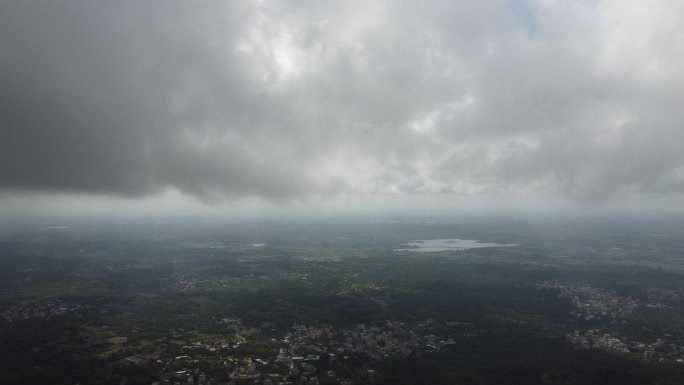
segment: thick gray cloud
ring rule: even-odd
[[[0,2],[0,188],[4,190],[146,196],[173,189],[209,202],[249,196],[276,200],[336,194],[381,194],[448,193],[473,196],[566,196],[578,202],[601,203],[613,197],[684,193],[684,111],[679,104],[684,96],[684,4],[668,1],[608,0],[604,1],[498,0],[409,2],[279,2],[243,1],[219,2],[147,1],[113,2],[16,0]]]

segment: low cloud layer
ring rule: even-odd
[[[144,197],[172,189],[210,203],[244,197],[284,200],[344,194],[454,194],[470,196],[563,196],[580,203],[605,203],[618,196],[679,195],[684,192],[684,36],[684,3],[665,1],[610,0],[602,1],[509,0],[402,2],[125,1],[115,2],[17,0],[0,2],[0,190],[73,193]]]

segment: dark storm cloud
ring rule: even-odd
[[[279,123],[269,120],[268,97],[250,87],[247,68],[232,57],[232,49],[240,24],[240,11],[211,5],[200,9],[183,2],[148,3],[36,2],[4,2],[0,23],[3,54],[2,79],[2,134],[5,139],[0,146],[0,180],[4,189],[52,190],[137,195],[153,193],[168,187],[174,187],[207,198],[229,195],[259,194],[273,197],[305,193],[307,188],[293,152],[262,145],[264,129]]]
[[[578,2],[488,0],[479,2],[249,2],[164,2],[8,1],[0,4],[0,188],[8,191],[74,192],[137,197],[174,189],[207,201],[253,196],[275,200],[340,193],[359,194],[452,193],[479,196],[563,194],[581,202],[604,202],[616,195],[681,194],[684,175],[684,114],[678,104],[684,95],[684,73],[681,13],[665,2],[612,1]]]

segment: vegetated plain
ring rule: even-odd
[[[370,220],[225,222],[196,220],[105,222],[74,221],[63,223],[3,223],[0,232],[0,383],[7,384],[233,384],[418,384],[530,384],[680,384],[684,368],[684,219],[459,219],[429,220]],[[399,251],[414,240],[472,240],[504,246],[425,252]]]

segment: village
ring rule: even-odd
[[[34,319],[50,319],[59,316],[72,315],[77,318],[81,318],[84,314],[96,310],[92,305],[83,305],[66,302],[59,299],[53,299],[34,303],[30,303],[25,301],[18,305],[11,306],[0,314],[1,318],[8,322],[13,322]]]
[[[579,349],[597,349],[615,353],[632,353],[643,354],[644,359],[670,360],[684,364],[684,341],[669,333],[663,333],[656,338],[646,338],[628,335],[623,331],[618,330],[618,326],[623,326],[634,322],[634,314],[639,308],[653,310],[677,306],[679,301],[684,300],[684,292],[670,288],[650,287],[642,290],[638,297],[623,297],[613,291],[595,287],[588,284],[566,283],[562,284],[543,282],[538,288],[559,290],[559,297],[568,299],[572,305],[571,316],[595,326],[583,332],[579,330],[566,334],[566,340],[574,345]],[[651,334],[654,330],[642,327],[642,330]]]
[[[376,374],[372,366],[374,360],[393,358],[405,358],[415,354],[431,354],[456,343],[453,338],[442,338],[432,334],[436,326],[444,327],[429,319],[409,325],[402,322],[387,320],[384,324],[369,326],[360,323],[349,328],[336,328],[331,325],[310,325],[294,324],[291,331],[279,338],[259,342],[244,340],[233,345],[205,343],[197,341],[181,347],[182,355],[159,361],[161,372],[157,385],[224,384],[239,384],[244,383],[270,385],[287,384],[305,384],[309,385],[328,384],[373,383]],[[241,347],[252,344],[261,346],[261,354],[247,356]]]

